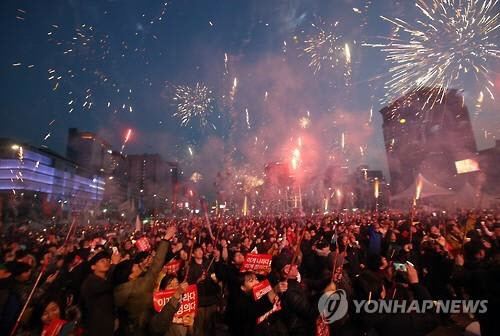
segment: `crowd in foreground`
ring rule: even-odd
[[[198,217],[157,221],[139,231],[130,223],[112,223],[102,226],[82,226],[76,221],[64,227],[53,225],[41,231],[34,231],[27,225],[12,225],[2,231],[0,255],[0,335],[10,335],[15,328],[15,335],[239,335],[425,335],[440,327],[454,323],[450,314],[435,311],[392,314],[355,312],[352,304],[343,318],[327,325],[319,315],[318,302],[323,293],[343,289],[348,299],[383,300],[465,299],[488,300],[488,311],[468,317],[479,322],[482,335],[495,335],[500,295],[500,211],[477,211],[403,213],[396,211],[372,212],[348,212],[302,217],[285,216],[252,218],[220,217],[216,218]],[[243,266],[249,254],[269,255],[272,261],[269,269],[254,272]],[[257,298],[253,289],[268,280],[270,288]],[[195,304],[184,305],[186,298],[194,289],[197,298]],[[160,293],[168,293],[166,300],[158,300]],[[194,305],[195,310],[181,315],[178,310],[188,311]]]

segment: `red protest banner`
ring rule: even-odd
[[[66,322],[66,321],[59,319],[55,319],[49,324],[45,326],[44,327],[41,336],[58,336],[62,328]]]
[[[153,303],[154,309],[159,313],[162,309],[169,301],[176,291],[176,289],[169,289],[167,290],[159,291],[155,291],[153,294]]]
[[[182,296],[180,300],[180,306],[178,311],[174,316],[174,321],[176,317],[177,318],[181,318],[186,315],[195,314],[198,304],[198,299],[197,288],[195,284],[188,286],[186,291]],[[153,297],[153,303],[154,309],[159,313],[162,309],[169,301],[176,291],[176,289],[168,289],[170,290],[158,291],[154,292]]]
[[[253,296],[254,300],[256,301],[260,299],[263,296],[272,290],[272,288],[268,280],[266,278],[265,280],[256,285],[252,288]]]
[[[198,298],[197,287],[194,283],[193,285],[188,286],[186,291],[181,298],[180,303],[180,307],[175,316],[179,318],[191,314],[195,314],[198,306]]]
[[[267,273],[270,271],[271,267],[272,256],[268,254],[258,254],[248,253],[245,258],[245,260],[242,266],[240,271],[243,272],[249,271],[253,271],[257,273]]]
[[[137,240],[135,244],[138,250],[141,252],[150,250],[151,246],[150,247],[149,240],[145,237],[143,237],[138,240]]]
[[[316,320],[316,336],[330,336],[329,325],[322,320],[321,316],[319,316]]]
[[[166,264],[163,268],[163,272],[167,274],[177,274],[180,268],[181,262],[180,260],[173,260]]]

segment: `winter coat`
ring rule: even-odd
[[[289,335],[297,335],[295,336],[303,335],[305,336],[314,334],[315,319],[319,314],[319,312],[316,304],[312,303],[300,283],[295,280],[288,280],[288,289],[282,296],[281,302],[282,300],[283,311],[281,315],[284,322],[288,329]]]
[[[125,329],[136,335],[141,335],[146,333],[148,327],[147,325],[151,317],[154,313],[153,304],[153,294],[155,287],[155,283],[162,268],[169,245],[166,241],[162,241],[158,248],[152,264],[145,275],[117,286],[114,291],[114,300],[116,307],[125,312],[129,323]]]
[[[113,293],[110,277],[107,279],[103,279],[92,273],[87,277],[82,286],[81,291],[81,298],[83,302],[84,309],[85,327],[86,331],[85,334],[90,336],[95,335],[100,336],[113,335],[115,323],[115,309],[113,299]]]
[[[227,318],[231,335],[246,336],[251,336],[258,335],[256,331],[257,318],[263,315],[274,307],[266,295],[259,300],[254,302],[253,296],[240,290],[239,292],[235,293],[231,301],[231,305],[227,307]]]
[[[179,308],[179,300],[172,296],[169,301],[163,308],[161,312],[153,314],[153,315],[149,324],[149,334],[153,336],[157,336],[170,335],[173,325],[172,321],[175,314]]]
[[[375,330],[379,336],[405,335],[406,336],[425,336],[438,326],[438,320],[436,315],[432,312],[422,313],[418,313],[414,312],[410,313],[398,313],[394,314],[374,312],[376,313],[362,313],[355,317],[360,318],[360,319],[364,327],[368,330]],[[431,299],[430,295],[425,287],[419,284],[412,284],[410,287],[415,300],[429,300]]]

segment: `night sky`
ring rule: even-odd
[[[289,150],[299,136],[309,144],[308,164],[313,172],[333,160],[341,160],[352,168],[364,163],[375,169],[387,170],[379,111],[390,64],[384,59],[385,55],[380,49],[362,46],[362,43],[378,43],[391,34],[393,27],[379,16],[400,17],[412,22],[419,13],[411,0],[168,0],[84,0],[17,1],[5,0],[0,2],[0,75],[2,79],[0,94],[1,117],[0,135],[19,139],[35,145],[44,145],[64,155],[68,127],[74,127],[99,133],[119,151],[128,128],[134,130],[124,153],[160,152],[165,159],[180,162],[187,175],[199,170],[209,187],[218,170],[229,167],[259,175],[268,161],[289,159]],[[351,56],[351,72],[347,79],[341,66],[331,69],[323,68],[315,74],[304,51],[305,40],[316,31],[310,24],[333,26],[340,46],[349,45]],[[474,130],[479,149],[491,147],[500,134],[500,117],[498,105],[486,96],[480,110],[476,111],[477,83],[465,81],[454,87],[464,91],[466,103],[473,118]],[[196,117],[184,128],[173,115],[177,109],[172,98],[176,85],[193,86],[200,82],[211,90],[212,110],[203,126]],[[489,63],[491,77],[496,85],[493,93],[500,99],[499,59]],[[303,130],[299,125],[299,120],[307,116],[311,123]],[[235,76],[239,84],[231,98],[231,89]],[[344,133],[344,143],[341,156],[337,155]]]

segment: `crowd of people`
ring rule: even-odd
[[[459,299],[488,300],[488,311],[468,317],[479,322],[482,335],[494,335],[499,303],[500,263],[500,212],[492,210],[460,211],[453,213],[383,211],[379,212],[348,211],[310,216],[242,217],[196,217],[154,221],[137,232],[131,223],[111,222],[106,225],[80,225],[77,219],[65,227],[53,223],[41,230],[34,230],[27,222],[3,227],[0,252],[0,335],[220,335],[425,335],[440,327],[455,324],[451,314],[435,311],[391,314],[385,313],[357,313],[351,304],[346,315],[337,321],[326,325],[320,314],[318,303],[322,294],[340,289],[344,290],[348,299],[388,300]],[[249,254],[269,255],[272,261],[268,270],[251,271],[243,266]],[[179,315],[184,296],[194,286],[197,294],[195,313]],[[170,296],[159,309],[154,304],[155,294],[168,291]],[[258,298],[252,290],[266,280],[271,288]],[[394,268],[395,264],[404,264],[404,269]]]

